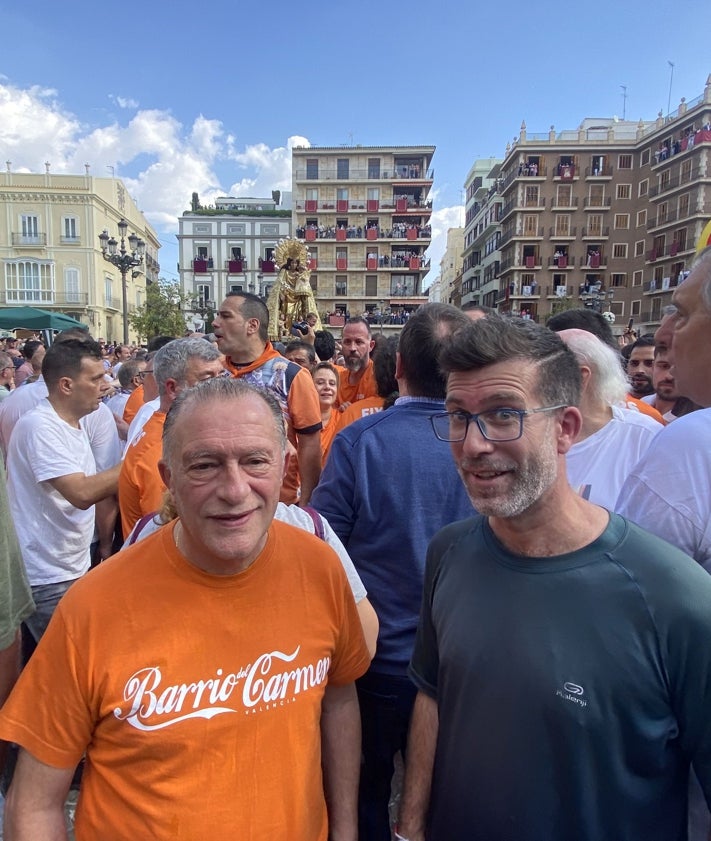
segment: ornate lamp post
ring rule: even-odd
[[[122,218],[118,224],[120,239],[120,249],[119,243],[114,237],[110,237],[108,231],[104,230],[99,236],[102,254],[105,260],[119,269],[122,280],[122,307],[123,329],[123,343],[128,345],[128,332],[127,275],[128,271],[142,264],[145,253],[145,242],[134,233],[127,237],[129,248],[128,252],[125,245],[128,223]]]

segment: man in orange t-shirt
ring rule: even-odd
[[[361,317],[350,318],[343,329],[342,346],[345,366],[347,373],[341,375],[339,384],[338,403],[342,412],[350,404],[369,397],[378,397],[378,392],[373,367],[373,362],[370,356],[375,344],[372,338],[370,328],[366,320]]]
[[[223,372],[220,352],[214,345],[201,338],[175,339],[157,351],[152,361],[154,374],[160,399],[160,407],[145,424],[141,433],[128,445],[120,472],[118,490],[122,530],[124,537],[128,536],[135,523],[143,516],[160,509],[164,487],[158,468],[162,450],[162,433],[167,412],[179,393],[203,380],[218,376]]]
[[[291,459],[283,483],[281,501],[287,504],[307,505],[321,473],[321,453],[320,434],[322,426],[319,400],[309,371],[281,356],[270,343],[267,332],[269,315],[266,305],[258,296],[244,292],[228,294],[213,319],[213,326],[219,350],[226,355],[226,366],[235,378],[242,378],[254,385],[267,389],[275,395],[281,404],[287,426],[287,434],[298,455]]]
[[[104,563],[70,590],[0,715],[0,737],[22,746],[7,804],[4,828],[16,838],[63,837],[63,805],[77,761],[87,753],[75,827],[76,841],[126,841],[138,838],[166,841],[175,839],[328,841],[357,839],[356,799],[360,751],[358,705],[353,681],[367,670],[369,658],[348,580],[337,557],[323,540],[273,519],[286,461],[286,441],[280,407],[272,395],[238,380],[217,378],[182,392],[166,420],[161,474],[174,499],[179,519]]]

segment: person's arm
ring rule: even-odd
[[[87,475],[83,473],[74,473],[46,480],[75,508],[85,510],[106,497],[116,494],[118,489],[118,479],[121,467],[121,462],[108,469],[93,475]]]
[[[360,716],[355,684],[351,683],[342,686],[327,685],[322,704],[321,727],[324,791],[327,803],[329,827],[329,841],[357,841],[358,835],[357,799],[360,766],[361,735],[360,728]]]
[[[365,641],[371,659],[373,658],[377,649],[377,641],[379,629],[379,621],[376,612],[367,597],[360,600],[356,605],[358,614],[361,624]]]
[[[438,731],[438,710],[436,700],[420,691],[417,695],[413,711],[407,745],[407,757],[404,784],[398,823],[398,834],[408,841],[425,841],[425,825],[430,796],[434,760]]]
[[[7,794],[4,826],[5,838],[11,841],[67,841],[68,837],[64,817],[64,804],[74,773],[74,768],[60,769],[42,763],[25,750],[21,748],[11,787]]]
[[[298,504],[302,507],[308,504],[312,493],[318,483],[321,472],[321,454],[320,431],[310,434],[297,434],[297,450],[299,473],[301,484],[301,492]]]
[[[99,559],[104,560],[113,554],[113,545],[114,535],[118,510],[118,505],[116,497],[112,495],[101,500],[97,501],[95,511],[95,521],[99,542]]]

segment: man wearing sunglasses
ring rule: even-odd
[[[532,841],[536,839],[642,839],[656,841],[686,838],[686,792],[691,761],[709,799],[711,792],[711,728],[707,727],[711,692],[711,579],[690,558],[636,526],[577,495],[567,482],[565,457],[580,429],[580,371],[575,357],[558,336],[530,321],[489,316],[454,334],[439,356],[447,381],[446,411],[432,418],[433,436],[449,441],[456,466],[479,515],[444,528],[429,545],[421,618],[410,673],[418,688],[408,746],[406,778],[397,837],[415,841],[466,838],[470,841]]]

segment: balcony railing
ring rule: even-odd
[[[272,260],[268,260],[260,258],[259,263],[259,267],[262,273],[270,274],[271,273],[276,273],[276,263]]]
[[[548,266],[552,268],[564,270],[576,267],[575,266],[575,257],[568,255],[562,255],[558,257],[552,256],[548,258]]]
[[[554,227],[549,227],[549,237],[553,239],[557,239],[576,238],[577,234],[577,227],[574,227],[569,228],[565,229],[561,229]]]
[[[582,238],[609,238],[610,227],[586,227],[588,226],[582,228],[581,234]]]
[[[231,260],[225,261],[224,267],[228,272],[230,274],[240,274],[247,270],[247,259],[240,259],[238,260]]]
[[[609,196],[595,196],[593,197],[584,197],[583,202],[583,207],[586,209],[603,209],[611,207],[612,198]]]
[[[662,280],[652,279],[644,283],[643,289],[644,293],[661,293],[669,291],[677,287],[678,283],[678,276],[676,277],[669,277],[661,279]]]
[[[586,166],[585,173],[586,178],[599,178],[603,177],[608,178],[612,176],[613,172],[613,167],[606,164],[602,166]]]
[[[417,174],[410,174],[410,167],[400,165],[393,167],[349,168],[347,172],[343,170],[339,171],[336,167],[329,167],[319,166],[317,170],[308,170],[307,168],[297,167],[295,173],[296,182],[322,180],[339,182],[373,180],[400,181],[404,180],[413,181],[434,181],[434,169],[425,170],[423,166],[417,167]]]
[[[694,169],[679,174],[669,178],[654,186],[649,188],[649,197],[651,198],[669,191],[698,178],[700,173],[700,167],[695,167]]]
[[[193,272],[198,273],[206,273],[214,268],[214,263],[213,258],[197,258],[192,261]]]
[[[52,290],[25,290],[12,289],[8,290],[0,290],[0,304],[7,305],[41,304],[45,306],[60,306],[85,307],[88,303],[88,293],[72,292],[56,292]]]
[[[15,247],[45,247],[46,245],[47,238],[45,233],[30,234],[13,232],[12,235],[12,245]]]

